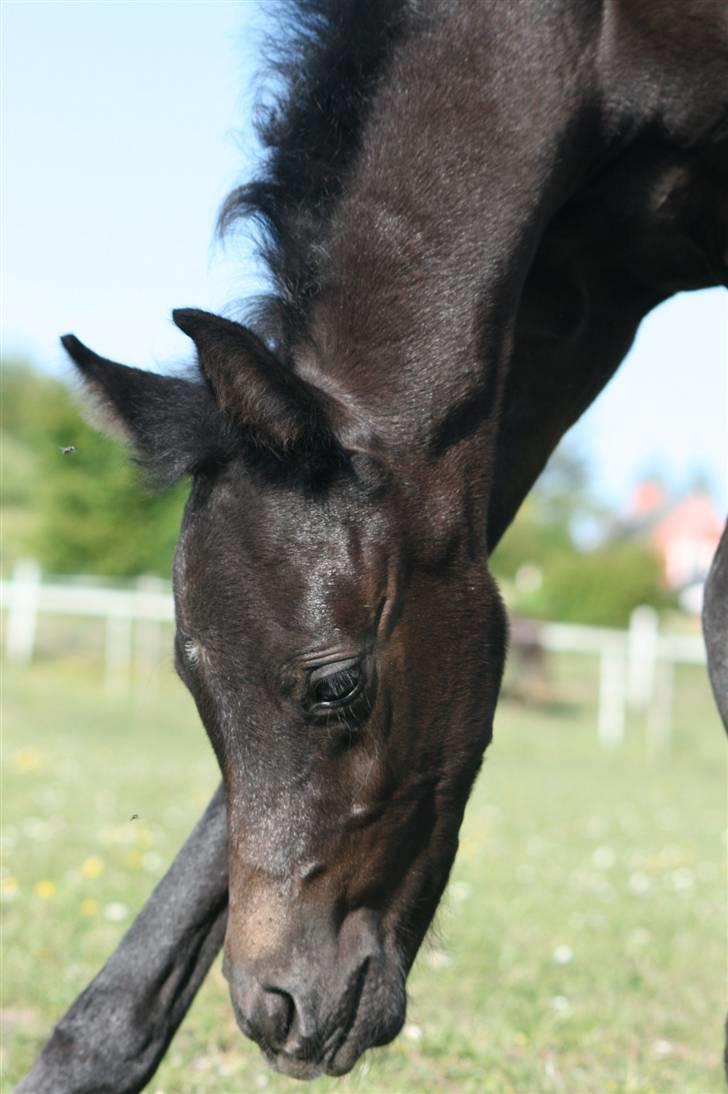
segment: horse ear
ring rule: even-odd
[[[131,445],[139,461],[158,485],[165,486],[211,462],[224,459],[233,446],[229,428],[217,408],[207,385],[177,377],[161,375],[122,365],[100,357],[70,333],[60,340],[80,373],[95,424],[103,431],[122,439]]]
[[[293,452],[304,459],[319,456],[335,444],[327,397],[280,362],[251,330],[233,321],[197,309],[179,309],[172,313],[177,326],[193,340],[197,349],[201,371],[209,382],[219,408],[259,445],[281,458]]]

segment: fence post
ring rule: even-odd
[[[654,754],[660,751],[667,751],[671,747],[672,729],[672,715],[674,684],[674,664],[669,655],[665,655],[660,661],[658,668],[657,683],[652,703],[648,712],[647,721],[647,746],[649,754]]]
[[[138,691],[143,692],[150,688],[157,690],[159,685],[159,677],[161,650],[161,623],[146,606],[149,601],[153,601],[165,588],[165,583],[161,578],[151,575],[145,575],[138,578],[137,583],[136,603],[139,611],[135,613],[136,624],[135,629],[135,683]]]
[[[600,744],[605,748],[615,747],[623,741],[625,721],[625,665],[624,650],[616,642],[610,642],[603,648],[600,659],[600,678],[598,724],[598,736]]]
[[[650,605],[641,605],[634,609],[630,618],[628,638],[627,690],[628,702],[632,709],[643,711],[649,708],[654,693],[658,650],[658,614]]]
[[[34,649],[41,573],[39,565],[34,559],[19,560],[14,569],[10,593],[10,599],[6,635],[6,650],[8,658],[23,663],[29,663],[32,659]]]
[[[105,674],[107,691],[116,692],[124,687],[128,688],[131,662],[132,622],[128,615],[111,613],[106,617]]]

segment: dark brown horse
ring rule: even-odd
[[[136,1091],[151,1075],[225,934],[225,970],[239,1024],[278,1069],[295,1077],[345,1073],[367,1047],[392,1040],[404,1022],[406,977],[448,879],[466,800],[491,734],[504,657],[507,622],[486,561],[556,444],[614,373],[646,312],[673,293],[725,280],[728,236],[728,10],[722,0],[307,0],[293,5],[294,32],[282,63],[288,89],[265,127],[268,156],[262,178],[230,196],[222,222],[251,214],[261,222],[275,291],[246,326],[191,309],[174,314],[197,348],[199,372],[188,379],[157,376],[105,361],[72,337],[63,340],[94,399],[160,482],[193,476],[175,563],[178,672],[193,694],[221,766],[224,788],[110,962],[60,1023],[21,1091]],[[709,644],[725,631],[725,561],[711,587]],[[711,661],[717,688],[725,688],[725,662]]]

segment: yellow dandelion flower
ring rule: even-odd
[[[92,880],[98,878],[104,871],[105,867],[103,861],[99,858],[95,856],[91,856],[84,861],[81,867],[81,873],[84,878]]]
[[[0,881],[0,897],[5,900],[13,900],[17,894],[19,888],[17,879],[11,876],[5,876]]]
[[[55,883],[50,880],[44,879],[37,882],[34,887],[35,894],[41,899],[46,900],[53,898],[56,891]]]
[[[125,860],[128,867],[133,870],[140,870],[142,865],[142,858],[143,858],[141,850],[135,848],[126,853]]]
[[[14,758],[15,767],[18,772],[24,773],[36,770],[40,768],[44,765],[45,759],[42,753],[35,749],[23,749],[16,752]]]
[[[88,898],[81,901],[80,908],[81,915],[85,917],[92,917],[96,915],[98,910],[98,902],[94,899]]]

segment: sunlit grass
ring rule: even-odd
[[[596,745],[593,670],[577,659],[560,662],[553,682],[560,701],[547,712],[502,703],[494,742],[471,802],[449,893],[413,974],[407,1027],[393,1046],[370,1054],[336,1089],[381,1092],[607,1091],[712,1094],[723,1089],[719,1066],[724,1005],[726,900],[722,831],[725,824],[725,773],[722,735],[700,670],[678,672],[672,752],[648,756],[642,725],[633,719],[623,748],[606,754]],[[2,1091],[9,1091],[26,1069],[52,1023],[89,979],[116,943],[191,827],[216,782],[215,766],[189,699],[170,677],[129,697],[111,697],[85,664],[69,661],[6,671],[4,709],[2,873],[0,879],[4,932]],[[148,1090],[166,1094],[294,1089],[293,1083],[267,1072],[254,1048],[237,1033],[218,963]],[[318,1081],[309,1090],[334,1090],[334,1081]]]

